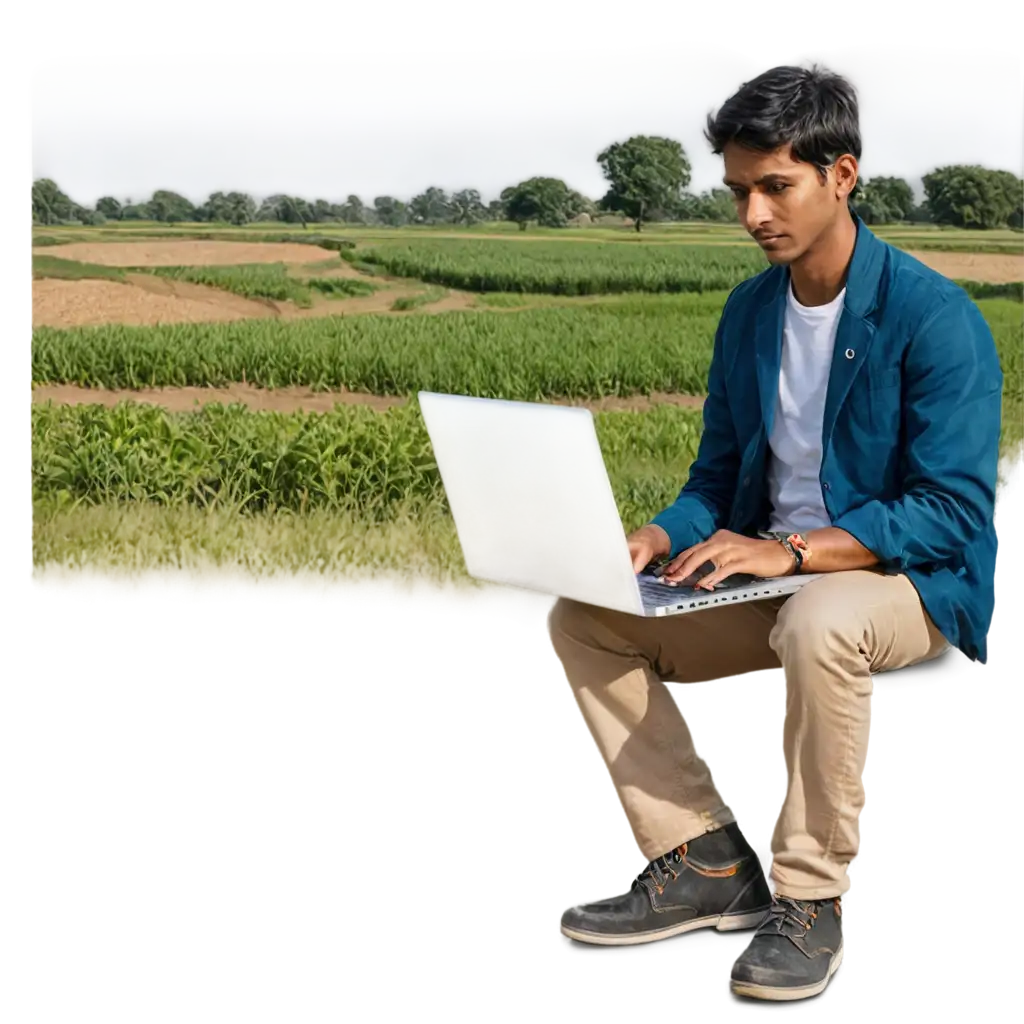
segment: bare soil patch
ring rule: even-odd
[[[33,403],[78,404],[98,404],[111,407],[125,400],[160,406],[172,412],[190,411],[211,403],[229,404],[240,403],[255,411],[296,412],[328,412],[337,405],[364,405],[379,411],[405,404],[407,399],[397,396],[381,396],[348,391],[317,391],[297,386],[269,389],[234,382],[226,387],[168,387],[133,390],[123,389],[87,388],[72,384],[39,384],[32,388]],[[704,396],[654,392],[651,396],[611,397],[596,399],[548,399],[551,404],[586,407],[594,411],[647,411],[656,406],[668,404],[686,408],[701,408]]]
[[[274,307],[217,289],[166,280],[146,275],[133,275],[129,283],[95,280],[72,281],[43,279],[33,281],[33,325],[63,328],[112,324],[151,325],[166,323],[231,321],[249,317],[264,317],[277,315]]]
[[[175,239],[154,239],[141,241],[95,242],[80,242],[63,245],[33,248],[33,253],[108,266],[130,267],[228,265],[251,263],[273,263],[300,264],[335,258],[342,264],[338,254],[317,246],[294,243],[269,243]]]
[[[908,251],[908,253],[930,268],[952,279],[969,280],[993,283],[1008,283],[1024,280],[1024,255],[988,253],[963,253],[932,251]]]
[[[391,312],[391,305],[397,298],[417,295],[424,290],[422,285],[376,281],[379,290],[368,296],[337,298],[314,292],[312,305],[307,308],[263,298],[246,298],[225,290],[144,273],[127,274],[125,283],[87,279],[77,281],[45,278],[33,280],[33,325],[58,327],[93,326],[108,324],[151,325],[166,323],[219,322],[251,318],[281,317],[285,319],[381,313],[397,316],[444,312],[474,308],[476,296],[468,292],[452,291],[437,303],[402,312]],[[330,271],[329,276],[362,276],[348,266]]]

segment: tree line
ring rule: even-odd
[[[244,192],[214,192],[200,205],[170,190],[157,190],[148,200],[137,202],[104,196],[91,209],[75,202],[51,179],[37,179],[32,186],[33,223],[42,225],[101,224],[111,221],[205,222],[238,225],[264,221],[303,225],[333,223],[398,227],[408,225],[468,225],[506,220],[517,222],[524,231],[529,224],[558,228],[608,212],[629,217],[638,232],[644,223],[663,221],[736,222],[735,200],[730,189],[714,188],[695,195],[689,188],[692,167],[681,143],[660,136],[638,136],[610,145],[596,157],[609,188],[597,202],[584,196],[556,177],[534,177],[505,188],[498,198],[485,203],[477,189],[464,189],[450,194],[440,187],[431,187],[407,201],[391,196],[377,196],[370,205],[352,194],[342,203],[277,194],[258,201]],[[934,169],[922,179],[926,199],[918,205],[911,187],[903,178],[882,176],[859,182],[850,204],[868,224],[919,222],[979,229],[1022,226],[1023,182],[1014,173],[972,165],[950,165]]]

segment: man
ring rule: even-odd
[[[706,136],[723,162],[740,218],[772,265],[730,293],[715,337],[699,452],[676,502],[627,539],[636,570],[668,558],[665,580],[676,584],[708,562],[715,566],[697,584],[708,588],[736,572],[768,577],[797,572],[823,573],[790,597],[717,607],[669,618],[642,618],[560,599],[550,616],[551,635],[580,709],[606,763],[647,865],[626,894],[566,910],[561,930],[575,940],[612,945],[653,941],[702,927],[756,930],[730,974],[733,992],[761,999],[798,999],[821,993],[842,959],[841,898],[850,886],[846,870],[858,851],[873,674],[934,658],[952,645],[983,663],[992,611],[996,538],[992,521],[1000,428],[1002,375],[993,338],[979,311],[960,288],[874,236],[849,208],[861,151],[856,93],[847,81],[823,70],[778,67],[745,84],[708,122]],[[788,689],[783,743],[789,787],[772,839],[774,893],[699,755],[665,683],[703,681],[782,665]]]

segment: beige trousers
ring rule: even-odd
[[[787,697],[783,744],[788,776],[788,791],[772,837],[772,876],[776,893],[806,900],[840,896],[850,888],[847,870],[859,847],[858,817],[865,799],[861,779],[867,752],[873,674],[934,658],[948,648],[906,575],[888,576],[872,569],[831,573],[809,583],[792,596],[711,608],[678,616],[646,618],[559,599],[549,618],[551,637],[585,721],[604,758],[641,851],[648,861],[735,818],[719,793],[665,682],[697,682],[782,666]]]

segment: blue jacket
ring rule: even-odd
[[[833,525],[847,531],[876,555],[886,572],[907,574],[938,630],[972,660],[986,661],[986,638],[994,606],[994,573],[997,545],[993,514],[998,465],[1003,377],[992,333],[976,305],[960,287],[878,238],[855,216],[857,232],[826,394],[820,478],[824,502]],[[715,337],[699,452],[676,502],[653,519],[670,534],[673,556],[723,528],[750,536],[767,527],[769,512],[766,476],[771,454],[768,444],[777,394],[789,268],[774,266],[737,286],[729,295]]]

